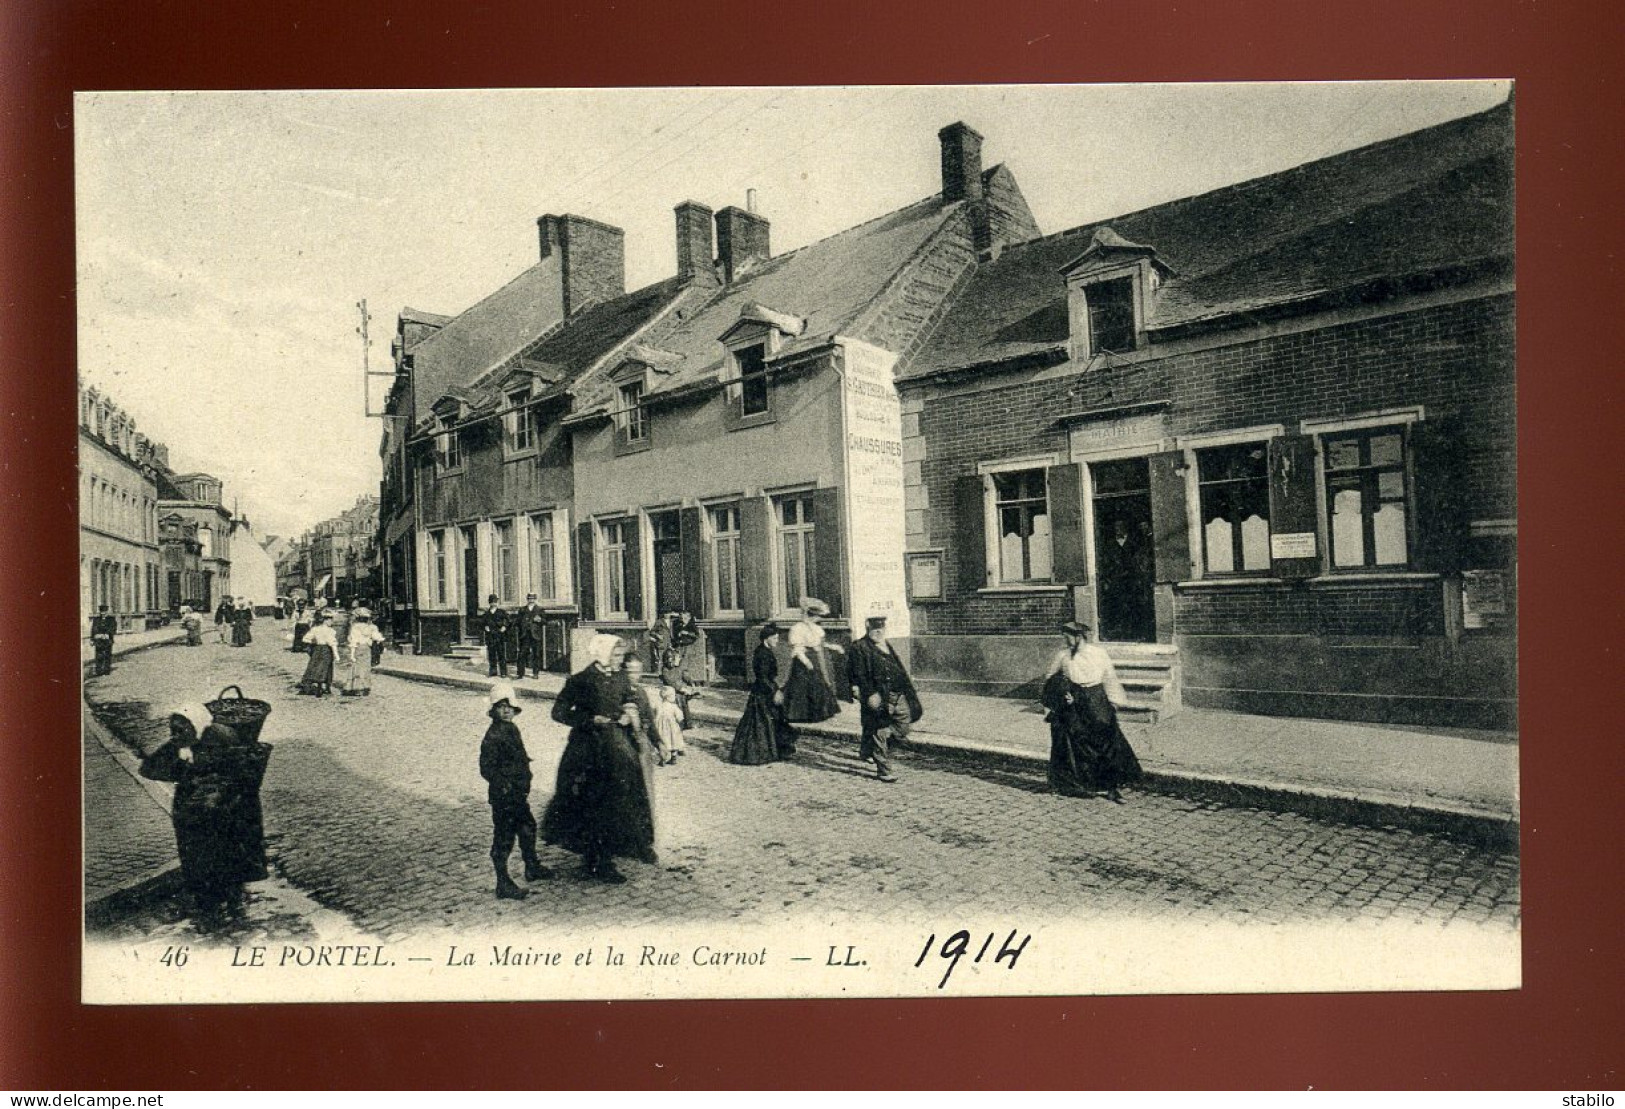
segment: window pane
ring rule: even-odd
[[[1364,565],[1362,519],[1362,496],[1358,484],[1334,489],[1331,511],[1331,532],[1334,565],[1340,567],[1356,567]]]
[[[1402,436],[1397,433],[1374,436],[1369,441],[1370,465],[1401,465],[1403,460]]]
[[[1408,561],[1405,519],[1405,510],[1402,503],[1385,503],[1373,516],[1373,535],[1375,551],[1375,564],[1380,565],[1403,565]]]
[[[759,414],[768,411],[768,387],[765,375],[758,374],[745,379],[742,384],[742,410],[745,415]]]
[[[802,568],[800,554],[800,538],[798,534],[789,534],[784,537],[784,602],[787,609],[799,606],[801,599]]]
[[[1243,569],[1250,571],[1268,570],[1271,564],[1269,546],[1270,529],[1268,519],[1254,514],[1248,517],[1242,522],[1241,531],[1243,554]]]
[[[1204,527],[1204,539],[1206,555],[1206,568],[1209,573],[1230,573],[1235,571],[1233,533],[1230,520],[1220,517],[1214,517],[1208,521]]]
[[[1000,553],[1000,579],[1006,582],[1018,582],[1024,580],[1023,564],[1024,562],[1025,540],[1018,532],[1006,532],[1001,538],[999,547]]]
[[[1134,350],[1135,343],[1134,292],[1132,278],[1122,278],[1097,283],[1086,287],[1085,296],[1088,308],[1090,331],[1090,347],[1093,352]]]
[[[1029,563],[1029,575],[1034,581],[1051,578],[1051,555],[1050,526],[1047,514],[1043,512],[1035,512],[1030,520]]]
[[[1360,464],[1360,443],[1358,439],[1327,440],[1326,447],[1326,464],[1328,469],[1348,469],[1357,468]]]
[[[1404,480],[1404,474],[1402,470],[1381,471],[1378,475],[1378,489],[1380,497],[1385,501],[1402,501],[1405,495]]]

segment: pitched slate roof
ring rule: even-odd
[[[671,315],[644,338],[649,345],[682,357],[672,370],[657,379],[648,395],[657,396],[715,379],[722,366],[724,351],[719,338],[739,321],[742,310],[753,304],[778,315],[798,317],[806,322],[802,334],[781,348],[781,355],[819,344],[853,323],[881,294],[904,265],[960,207],[934,196],[766,261],[695,306]],[[581,389],[576,406],[579,414],[607,402],[607,384],[601,380]]]
[[[440,329],[412,347],[414,423],[427,417],[429,406],[453,385],[465,385],[513,356],[563,319],[562,278],[556,257],[541,261],[445,324]]]
[[[1229,324],[1334,296],[1373,297],[1410,280],[1442,279],[1509,263],[1514,250],[1511,104],[1252,180],[1018,244],[981,267],[923,348],[897,374],[903,380],[942,371],[1064,351],[1069,337],[1066,289],[1060,270],[1083,252],[1097,231],[1154,249],[1175,274],[1163,283],[1147,325],[1150,334]]]

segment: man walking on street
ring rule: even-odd
[[[488,676],[508,677],[507,656],[507,637],[510,623],[509,616],[498,607],[498,596],[491,593],[488,598],[488,608],[482,615],[482,634],[488,660]]]
[[[221,603],[215,612],[215,623],[217,627],[218,640],[222,644],[228,643],[233,627],[233,621],[235,610],[232,595],[224,595]]]
[[[91,638],[94,650],[94,675],[105,675],[111,672],[113,642],[117,631],[117,618],[110,613],[108,604],[99,606],[99,612],[91,621]]]
[[[866,620],[866,637],[851,646],[848,664],[850,682],[856,688],[861,708],[862,741],[859,758],[874,760],[879,781],[888,783],[895,782],[889,755],[891,740],[906,738],[912,725],[922,717],[923,711],[916,691],[904,665],[886,640],[886,616],[875,615]]]
[[[542,669],[542,658],[546,616],[538,604],[536,593],[527,594],[527,606],[517,614],[518,632],[517,677],[521,679],[526,677],[527,661],[534,676],[539,676]]]

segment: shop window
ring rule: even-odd
[[[599,562],[599,615],[601,619],[627,618],[629,614],[627,595],[627,564],[629,549],[627,529],[624,522],[614,521],[600,523],[598,552]]]
[[[779,533],[779,573],[781,606],[786,611],[800,608],[805,597],[812,595],[816,576],[814,541],[815,525],[812,515],[812,498],[810,493],[776,498],[775,511]]]
[[[1052,549],[1045,468],[997,472],[990,475],[989,488],[996,546],[997,580],[998,584],[1024,584],[1050,581],[1052,576],[1051,557]]]
[[[740,512],[738,504],[713,506],[708,510],[712,535],[710,571],[717,614],[732,614],[743,611],[743,574],[740,556],[741,548]]]
[[[517,599],[517,553],[514,541],[514,524],[512,520],[493,522],[493,540],[495,560],[497,594],[503,603],[514,603]]]
[[[1391,427],[1324,437],[1322,443],[1332,567],[1341,570],[1407,566],[1409,562],[1409,517],[1404,429]]]
[[[506,453],[511,456],[530,451],[534,445],[534,432],[532,414],[528,406],[530,395],[528,390],[518,390],[507,395],[507,411],[504,416],[505,445]]]
[[[1268,450],[1263,441],[1215,447],[1196,451],[1204,567],[1209,575],[1267,572],[1271,569],[1268,470]]]
[[[531,516],[530,575],[531,590],[544,599],[555,599],[561,595],[557,587],[554,519],[552,512]]]

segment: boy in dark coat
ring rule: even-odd
[[[528,896],[528,891],[515,884],[508,873],[507,861],[517,840],[524,863],[526,881],[544,880],[552,876],[552,871],[540,862],[536,849],[537,825],[528,800],[532,778],[528,754],[513,719],[520,711],[513,687],[499,683],[491,689],[490,725],[482,741],[480,755],[480,773],[488,783],[488,800],[492,811],[493,837],[490,856],[496,874],[496,898],[520,900]]]
[[[94,674],[99,675],[110,674],[112,666],[112,653],[114,638],[117,631],[117,618],[109,613],[109,606],[104,604],[99,607],[99,613],[91,621],[91,638],[94,650]]]

